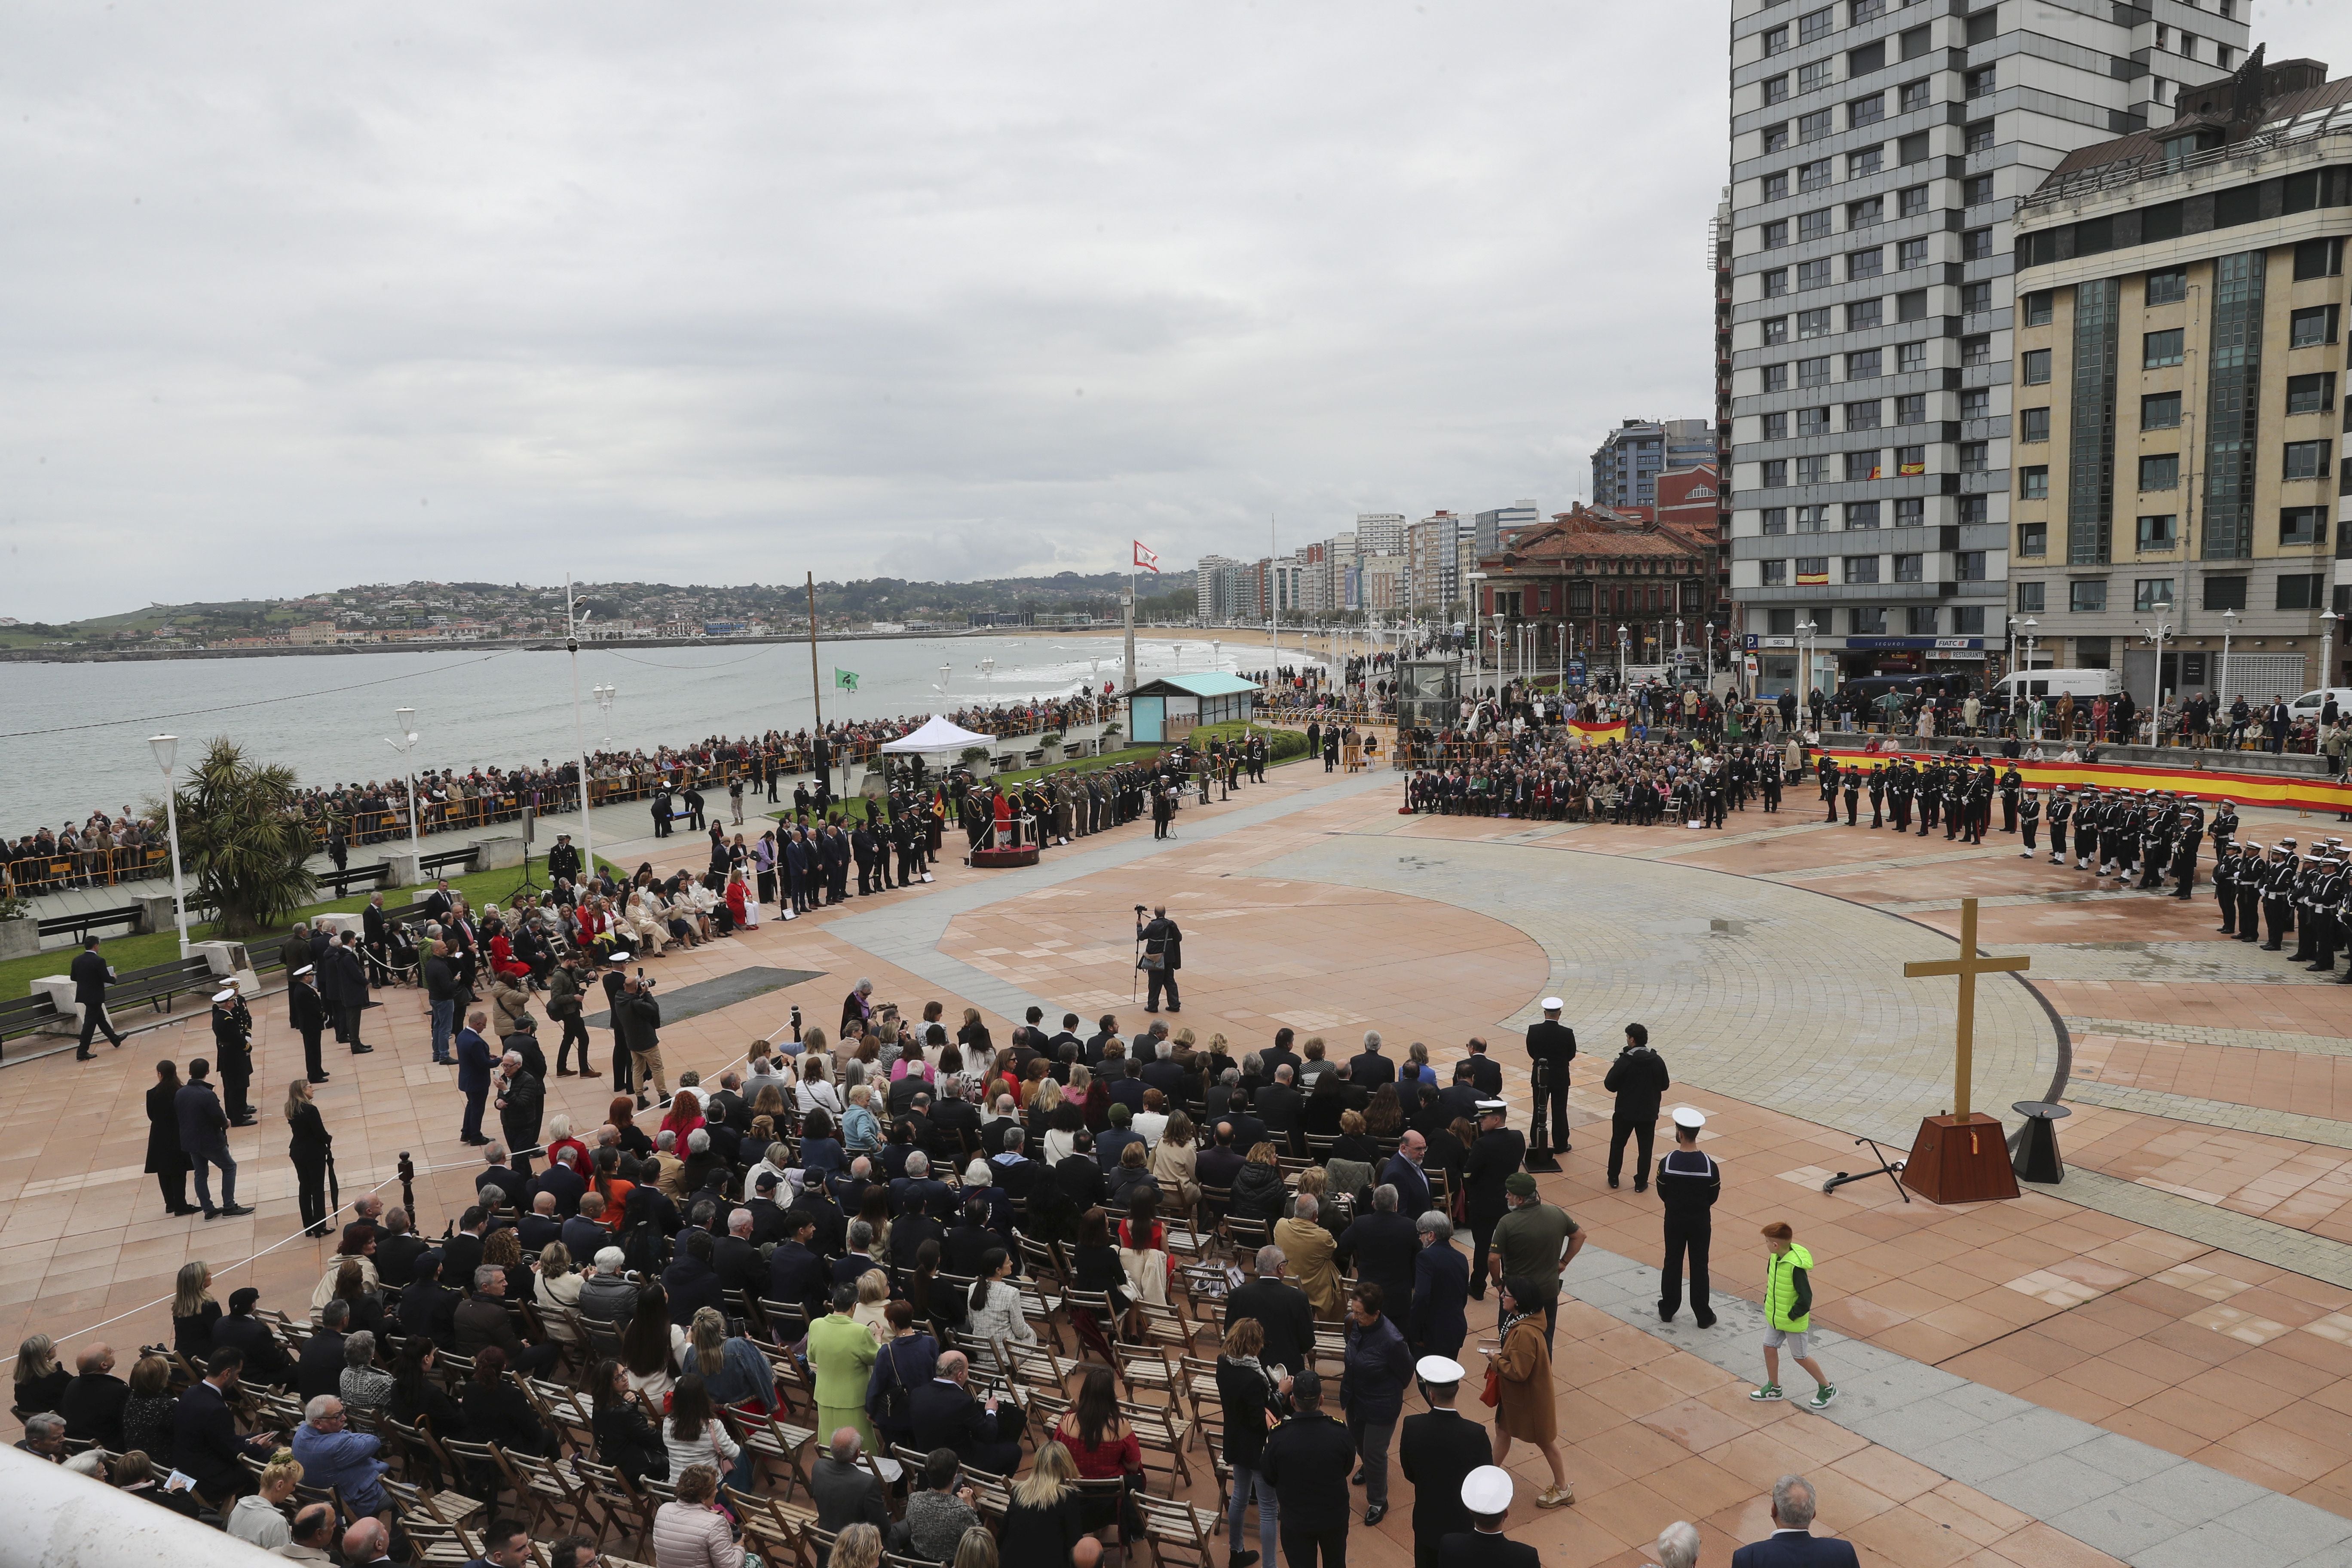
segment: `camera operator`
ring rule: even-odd
[[[1168,917],[1164,905],[1152,908],[1150,921],[1145,921],[1145,905],[1136,905],[1137,940],[1143,945],[1140,964],[1148,975],[1147,1013],[1158,1013],[1164,986],[1170,1012],[1181,1012],[1181,998],[1177,976],[1181,964],[1181,931]]]
[[[1570,1150],[1567,1102],[1571,1062],[1578,1052],[1574,1033],[1559,1020],[1565,1003],[1558,996],[1543,998],[1544,1020],[1528,1028],[1525,1042],[1537,1079],[1532,1088],[1533,1111],[1530,1135],[1537,1145],[1562,1154]],[[1546,1137],[1546,1111],[1549,1106],[1550,1136]]]

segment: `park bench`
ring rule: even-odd
[[[137,1002],[146,1001],[158,1012],[168,1012],[173,999],[179,994],[198,992],[209,996],[218,978],[206,957],[198,955],[121,973],[108,989],[108,1005],[110,1009],[121,1008]]]
[[[20,1035],[60,1031],[72,1027],[72,1019],[58,1011],[47,993],[0,1003],[0,1041]]]

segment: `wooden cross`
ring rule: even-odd
[[[1977,948],[1978,899],[1966,897],[1961,903],[1960,954],[1957,959],[1906,963],[1905,974],[1910,977],[1958,976],[1955,1116],[1963,1121],[1970,1114],[1975,980],[1979,973],[2024,971],[2030,968],[2030,956],[1995,957],[1979,955]]]

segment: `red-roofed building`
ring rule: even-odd
[[[1561,655],[1613,660],[1621,625],[1626,631],[1630,659],[1636,663],[1662,662],[1675,644],[1675,622],[1682,621],[1684,641],[1696,647],[1715,599],[1714,544],[1694,539],[1682,524],[1660,524],[1646,508],[1579,508],[1517,532],[1499,552],[1480,559],[1479,613],[1536,626],[1538,655],[1547,664]],[[1707,531],[1714,529],[1710,497]]]

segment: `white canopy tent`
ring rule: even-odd
[[[879,750],[889,754],[960,752],[971,746],[990,747],[995,743],[994,738],[968,731],[941,716],[934,716],[915,732],[884,744]]]

